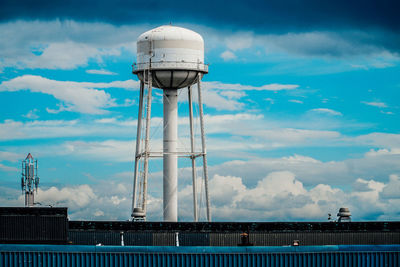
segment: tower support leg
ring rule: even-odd
[[[202,147],[203,165],[204,181],[205,187],[206,203],[207,219],[210,223],[211,221],[211,216],[210,203],[208,185],[208,171],[207,167],[206,146],[205,138],[204,121],[204,117],[201,90],[201,75],[199,72],[198,77],[198,101],[199,105],[200,121],[201,135]]]
[[[151,115],[152,93],[152,75],[151,71],[148,70],[148,77],[147,75],[148,87],[147,101],[146,112],[146,120],[145,141],[144,161],[144,165],[143,188],[143,193],[142,208],[145,215],[147,214],[147,186],[149,157],[150,151],[149,145],[150,139],[150,123]]]
[[[194,148],[195,150],[194,143],[194,138],[193,119],[193,115],[192,94],[192,89],[190,85],[188,88],[188,92],[189,112],[190,132],[191,148],[191,154],[192,170],[192,174],[193,194],[193,203],[194,221],[196,222],[198,221],[197,200],[197,196],[196,179],[197,181],[196,172],[196,163],[194,153]]]
[[[144,82],[141,81],[140,84],[139,108],[137,126],[136,146],[135,157],[134,175],[133,188],[132,209],[132,216],[133,218],[133,213],[135,206],[136,208],[137,192],[137,182],[139,170],[140,152],[141,137],[142,121],[143,104],[144,92]]]

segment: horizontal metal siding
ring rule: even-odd
[[[0,252],[0,266],[7,266],[101,266],[204,266],[302,266],[306,267],[311,266],[361,266],[399,266],[399,252],[334,252],[312,253],[213,253],[192,254],[172,253],[126,253],[104,252],[93,253],[81,252]]]

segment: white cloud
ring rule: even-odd
[[[298,177],[307,185],[313,185],[321,183],[326,183],[332,186],[336,186],[352,184],[360,177],[367,177],[381,183],[388,176],[394,173],[400,173],[400,168],[398,164],[400,157],[399,155],[390,155],[378,157],[365,157],[333,161],[321,161],[311,157],[297,154],[292,156],[279,158],[267,157],[261,158],[256,156],[256,151],[252,151],[254,152],[246,157],[242,155],[236,155],[233,160],[216,165],[209,165],[210,175],[218,174],[224,176],[235,176],[242,177],[247,185],[255,185],[267,173],[281,171],[289,171],[293,173]],[[225,158],[233,153],[223,149]],[[219,151],[211,152],[208,154],[213,155]]]
[[[68,207],[69,219],[76,220],[127,220],[130,216],[131,194],[130,190],[132,186],[128,183],[120,183],[111,180],[107,181],[98,181],[92,185],[85,184],[73,186],[50,187],[48,188],[39,187],[37,194],[35,191],[35,202],[40,203],[38,206],[49,206]],[[23,205],[24,197],[18,190],[10,189],[6,187],[1,187],[3,193],[0,197],[0,201],[7,206],[19,206]],[[150,201],[154,200],[150,195]]]
[[[265,98],[264,100],[269,102],[270,104],[274,104],[275,102],[275,100],[271,98]]]
[[[353,187],[356,191],[363,192],[373,191],[378,193],[381,192],[385,185],[384,184],[384,183],[373,181],[375,180],[367,180],[359,178],[354,182]]]
[[[314,108],[316,109],[312,109],[309,111],[319,113],[332,115],[335,116],[340,116],[344,115],[342,113],[331,109],[325,108]]]
[[[306,187],[303,183],[305,175],[298,175],[291,171],[286,170],[276,171],[269,171],[263,170],[260,178],[253,183],[248,182],[248,177],[254,174],[246,168],[247,162],[240,167],[245,169],[243,176],[233,168],[228,168],[229,173],[236,173],[236,176],[215,173],[211,175],[209,187],[211,198],[213,221],[260,221],[277,220],[281,221],[302,220],[311,221],[315,220],[322,221],[326,220],[328,212],[335,215],[340,207],[349,207],[353,215],[353,220],[376,220],[387,218],[398,219],[398,204],[400,180],[397,175],[390,175],[389,181],[379,182],[372,179],[359,178],[354,181],[351,190],[344,190],[340,188],[325,183],[315,183]],[[69,206],[70,219],[126,220],[130,217],[131,191],[131,180],[124,178],[124,182],[118,182],[112,179],[95,183],[91,185],[86,184],[74,186],[40,188],[35,199],[43,205]],[[180,170],[179,213],[180,220],[187,221],[192,220],[192,186],[189,177],[191,173],[185,169],[184,180]],[[162,208],[162,201],[159,190],[154,188],[154,181],[162,182],[158,174],[152,173],[149,190],[148,215],[149,220],[161,220]],[[23,197],[16,190],[2,189],[3,194],[0,200],[4,205],[22,205]],[[298,168],[301,163],[321,163],[311,158],[300,156],[295,156],[287,159]],[[198,181],[199,198],[202,204],[201,214],[204,220],[204,188],[200,187],[200,177]],[[276,161],[270,165],[280,165]],[[249,168],[255,167],[250,164]],[[309,167],[311,173],[313,168]]]
[[[391,67],[395,66],[395,64],[387,62],[378,62],[370,64],[374,67],[379,69]]]
[[[362,183],[364,187],[354,186],[350,192],[324,184],[319,184],[306,189],[300,180],[293,173],[286,171],[272,172],[262,179],[253,187],[249,187],[243,184],[242,178],[238,177],[216,175],[210,180],[211,198],[216,197],[217,201],[213,202],[213,215],[215,220],[251,220],[255,221],[276,220],[282,221],[299,220],[326,220],[328,212],[335,215],[340,207],[349,207],[353,215],[353,220],[375,220],[383,217],[387,214],[393,214],[397,209],[394,200],[400,196],[398,193],[400,184],[398,177],[391,175],[389,183],[385,184],[371,180],[358,179],[356,183]],[[389,186],[393,186],[393,190],[384,192]]]
[[[107,70],[101,69],[89,69],[91,70],[86,70],[86,73],[92,74],[107,75],[116,75],[118,74]]]
[[[399,149],[400,147],[400,134],[382,133],[378,132],[374,132],[368,134],[357,136],[353,138],[352,142],[357,142],[358,144],[367,145],[384,149],[394,149],[393,152],[397,153],[397,149]],[[380,152],[384,152],[386,151],[382,151]]]
[[[390,115],[394,115],[394,113],[390,111],[385,111],[381,110],[380,113]]]
[[[251,47],[253,44],[254,35],[252,33],[246,32],[239,32],[232,35],[228,35],[225,39],[226,46],[230,49],[234,51],[246,49]]]
[[[299,87],[299,85],[291,84],[277,84],[275,83],[271,84],[267,84],[260,86],[256,86],[237,84],[229,84],[215,81],[213,82],[203,82],[204,87],[208,89],[229,90],[239,90],[244,91],[248,90],[259,91],[272,91],[289,90],[293,90]]]
[[[25,75],[0,83],[0,91],[15,91],[28,90],[32,92],[38,92],[51,95],[62,102],[57,105],[57,109],[46,107],[48,113],[58,113],[64,111],[72,111],[91,114],[99,114],[106,113],[108,107],[129,106],[133,105],[136,101],[129,99],[125,99],[124,103],[118,104],[115,99],[110,96],[110,94],[100,89],[109,88],[122,88],[128,90],[137,90],[139,86],[139,81],[130,80],[122,81],[115,81],[106,83],[81,82],[52,80],[44,77],[31,75]],[[264,90],[269,91],[292,90],[298,88],[298,85],[286,84],[269,84],[261,86],[255,86],[236,84],[227,84],[219,82],[203,82],[203,96],[205,105],[221,110],[241,110],[245,105],[238,100],[247,95],[243,91],[250,91],[248,90],[260,91]],[[187,94],[186,90],[182,90],[180,94],[180,100],[187,101]],[[196,102],[197,96],[197,90],[194,90],[194,99]]]
[[[79,66],[86,66],[90,60],[101,64],[104,56],[119,56],[122,51],[129,52],[133,55],[136,49],[136,38],[148,28],[142,25],[128,26],[114,26],[110,24],[100,23],[86,23],[67,20],[61,21],[55,20],[53,21],[16,21],[0,24],[0,35],[8,37],[6,42],[0,42],[0,57],[2,60],[0,63],[0,70],[5,67],[28,68],[67,69],[73,69]]]
[[[260,86],[256,86],[237,84],[229,84],[216,81],[212,81],[208,82],[202,82],[202,93],[203,91],[204,104],[210,107],[214,108],[218,110],[226,110],[231,111],[244,109],[245,105],[243,102],[239,102],[240,99],[248,95],[244,91],[274,91],[293,90],[299,87],[299,85],[291,84],[267,84]],[[179,100],[182,101],[187,102],[187,90],[180,90]],[[194,90],[194,94],[193,98],[196,102],[198,97],[197,90]]]
[[[384,148],[382,149],[378,149],[376,150],[372,149],[371,150],[364,154],[368,157],[373,157],[389,155],[400,155],[400,148],[396,148],[388,149]]]
[[[133,137],[132,133],[135,132],[136,126],[136,120],[129,120],[119,121],[116,119],[112,124],[113,118],[92,121],[70,120],[40,120],[24,122],[10,120],[6,120],[2,123],[0,123],[0,140],[44,139],[66,137],[82,137],[86,136],[107,137],[111,136],[120,138],[123,137]],[[154,121],[158,121],[156,117]]]
[[[384,198],[392,198],[399,199],[400,197],[400,179],[398,175],[394,174],[391,174],[389,178],[389,183],[383,186],[382,195]]]
[[[71,141],[65,142],[60,148],[58,154],[71,154],[79,158],[94,160],[102,160],[110,162],[110,161],[125,162],[129,162],[133,161],[134,157],[135,141],[127,141],[107,140],[105,141],[97,142]]]
[[[224,51],[224,52],[220,54],[220,57],[226,61],[227,61],[231,60],[236,59],[236,55],[232,52],[228,50]]]
[[[113,124],[117,123],[117,118],[113,117],[109,118],[104,118],[95,120],[96,123],[109,124]]]
[[[0,149],[0,161],[3,161],[16,162],[23,159],[24,155],[19,153],[12,152],[6,151],[1,151]],[[0,132],[1,134],[1,130]]]
[[[23,63],[17,67],[26,68],[59,69],[73,69],[79,66],[86,66],[90,58],[97,58],[98,61],[100,61],[101,56],[110,55],[119,55],[120,52],[117,50],[101,50],[91,45],[68,41],[64,42],[57,42],[48,44],[43,50],[41,54],[29,57],[21,62]]]
[[[237,91],[225,91],[225,90],[220,92],[220,95],[228,98],[229,99],[239,99],[247,95],[246,94],[245,92]]]
[[[292,99],[287,101],[294,103],[303,104],[303,101],[294,99]]]
[[[108,83],[72,82],[74,81],[60,81],[48,79],[40,76],[29,75],[25,75],[0,83],[0,91],[16,91],[27,90],[40,93],[48,94],[63,102],[62,106],[60,106],[61,111],[65,110],[91,114],[100,114],[106,112],[105,108],[117,106],[116,100],[112,98],[109,94],[102,90],[96,89],[94,88],[112,88],[112,87],[128,89],[134,89],[138,87],[138,82],[130,80],[124,81],[116,81]],[[51,113],[56,111],[48,109]]]
[[[102,67],[104,57],[113,56],[119,57],[124,53],[130,53],[133,59],[136,51],[136,38],[142,33],[158,25],[128,25],[116,26],[105,23],[89,23],[67,20],[37,21],[15,21],[0,24],[0,36],[8,36],[7,42],[0,43],[0,70],[7,67],[26,68],[72,69],[82,66],[87,66],[89,62],[97,62]],[[371,40],[384,39],[373,32],[348,31],[342,32],[317,31],[300,33],[268,34],[258,35],[251,32],[233,32],[220,31],[203,26],[189,24],[184,26],[195,29],[204,36],[206,49],[226,48],[230,51],[258,48],[265,49],[269,57],[261,60],[271,59],[271,53],[286,53],[291,55],[311,57],[350,58],[351,62],[351,56],[370,55],[370,60],[356,60],[348,65],[365,65],[369,68],[383,68],[392,66],[399,57]],[[256,60],[260,60],[258,56]]]
[[[67,207],[69,208],[69,218],[73,220],[85,219],[106,220],[125,220],[129,218],[130,210],[130,201],[128,188],[128,184],[117,183],[110,181],[106,182],[102,182],[92,185],[85,184],[77,186],[68,186],[59,188],[55,187],[51,187],[47,189],[43,189],[39,188],[37,195],[35,195],[35,200],[43,205],[51,205]]]
[[[383,102],[370,102],[362,101],[360,102],[366,105],[373,106],[375,107],[384,108],[388,107],[387,104],[386,104]]]
[[[52,187],[46,190],[42,190],[39,186],[38,193],[35,199],[39,202],[43,204],[47,204],[55,206],[66,206],[72,209],[80,208],[87,205],[96,198],[92,188],[88,185],[80,185],[75,187],[65,187],[61,189],[55,188],[57,187]]]
[[[312,32],[303,32],[301,33],[291,32],[283,34],[278,34],[258,35],[254,36],[254,44],[260,46],[264,46],[267,52],[267,53],[278,52],[285,52],[294,55],[313,57],[331,58],[354,57],[368,54],[371,56],[375,56],[374,60],[367,64],[371,67],[388,67],[391,62],[382,61],[382,56],[389,54],[388,59],[394,56],[396,56],[375,43],[371,42],[374,36],[376,41],[377,36],[372,32],[349,31],[343,32],[317,31]],[[360,64],[351,64],[355,66]]]
[[[286,171],[272,172],[262,179],[253,187],[248,187],[244,185],[241,177],[235,177],[215,175],[210,182],[210,193],[213,205],[212,208],[214,220],[230,220],[244,221],[248,220],[257,221],[273,220],[284,221],[304,219],[309,220],[319,220],[324,219],[329,211],[334,212],[337,208],[335,204],[340,207],[343,204],[337,204],[338,199],[334,199],[339,195],[344,195],[341,190],[333,189],[326,185],[319,185],[307,191],[301,182],[297,179],[293,173]],[[314,195],[323,195],[326,200],[327,197],[329,201],[319,201],[322,199]],[[340,203],[346,202],[346,198],[339,198]],[[213,201],[215,196],[218,201]]]
[[[36,109],[32,109],[34,110],[31,110],[25,115],[22,116],[25,117],[29,119],[38,119],[39,117],[36,113],[39,111]]]
[[[18,172],[18,169],[14,167],[7,166],[1,163],[0,164],[0,169],[7,172]]]

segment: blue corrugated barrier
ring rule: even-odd
[[[156,246],[147,247],[125,246],[90,246],[68,245],[22,245],[0,244],[0,266],[305,266],[391,266],[395,267],[400,266],[400,245],[356,245],[346,246],[342,245],[336,246],[298,246],[276,247],[178,247]]]

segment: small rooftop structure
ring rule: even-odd
[[[345,208],[343,207],[339,209],[339,213],[336,215],[340,218],[338,218],[338,222],[351,222],[351,214],[349,208]]]

